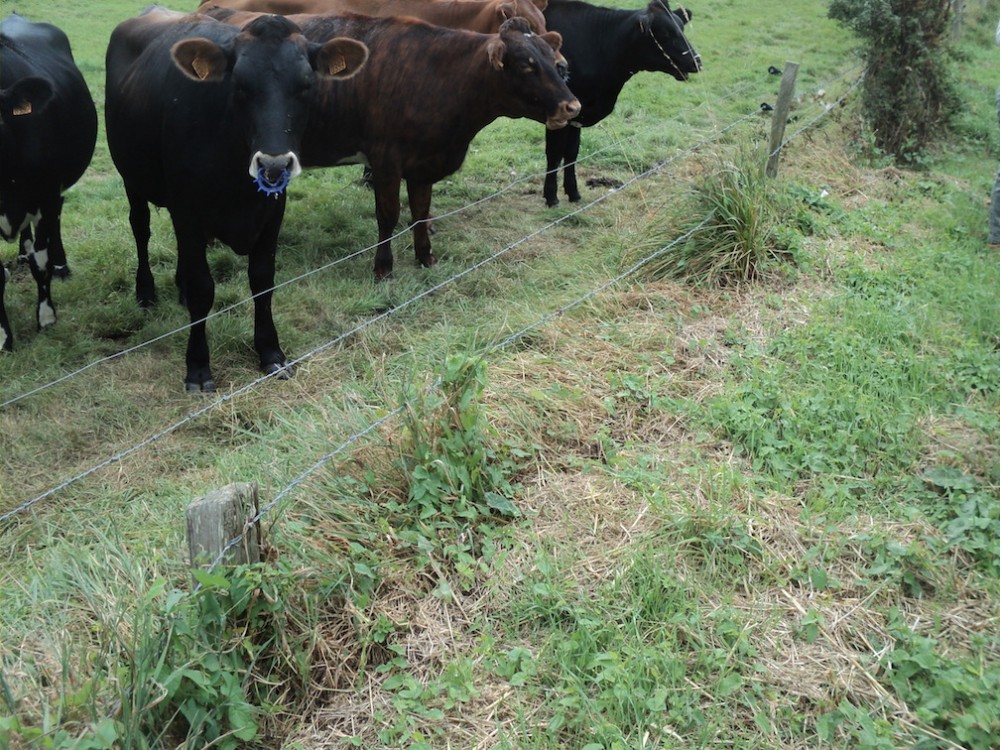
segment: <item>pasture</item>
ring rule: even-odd
[[[308,171],[292,182],[278,252],[274,320],[296,372],[291,380],[260,379],[244,261],[222,246],[209,251],[219,313],[207,322],[218,393],[193,396],[182,388],[187,314],[173,296],[174,242],[167,213],[153,211],[151,258],[161,300],[142,311],[134,299],[135,252],[125,196],[101,127],[92,167],[66,197],[62,231],[73,276],[55,284],[56,326],[35,332],[31,275],[13,263],[15,245],[0,246],[13,277],[5,295],[16,344],[0,368],[0,747],[414,748],[991,747],[1000,733],[1000,493],[1000,262],[985,244],[987,199],[997,165],[995,0],[970,1],[954,65],[964,106],[954,129],[914,172],[864,157],[854,85],[863,67],[848,33],[826,17],[825,2],[699,0],[687,31],[706,68],[686,84],[643,72],[626,85],[613,116],[583,133],[580,204],[543,204],[544,132],[539,122],[498,120],[476,136],[463,168],[433,191],[435,267],[417,268],[406,226],[399,226],[392,279],[373,281],[374,205],[358,166]],[[784,208],[781,232],[793,259],[751,283],[707,288],[628,267],[675,241],[694,187],[741,150],[765,145],[778,79],[766,70],[788,59],[801,63],[788,144],[775,183]],[[269,562],[262,568],[203,578],[195,595],[186,556],[184,509],[192,499],[232,482],[259,483]],[[2,7],[64,29],[101,113],[105,47],[113,26],[144,6],[127,0],[15,0]]]

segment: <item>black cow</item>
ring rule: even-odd
[[[28,262],[38,290],[36,320],[39,330],[55,322],[55,310],[51,297],[51,277],[68,273],[60,226],[63,191],[77,182],[91,162],[97,138],[97,112],[88,87],[75,63],[66,34],[51,24],[30,22],[15,13],[0,22],[0,237],[11,242],[20,234],[19,255]],[[3,300],[7,270],[0,267],[0,349],[11,351],[13,339]]]
[[[188,390],[214,390],[204,320],[214,301],[214,283],[206,259],[206,247],[214,237],[248,258],[248,280],[255,299],[254,345],[265,373],[288,372],[270,311],[277,240],[286,202],[285,185],[301,171],[299,149],[311,94],[318,80],[350,78],[365,64],[369,50],[356,40],[337,38],[320,45],[306,40],[294,24],[282,16],[263,16],[240,28],[200,15],[184,15],[156,7],[120,24],[112,34],[107,54],[106,128],[111,155],[124,181],[138,253],[136,295],[143,307],[152,304],[156,296],[148,255],[150,203],[168,208],[176,236],[178,255],[176,280],[186,300],[192,323],[187,350],[185,383]]]
[[[625,83],[638,71],[664,72],[683,82],[701,69],[701,60],[684,35],[684,26],[692,14],[684,8],[671,10],[665,0],[652,0],[645,9],[632,11],[595,6],[579,0],[549,0],[544,12],[547,27],[562,34],[563,44],[562,50],[569,63],[569,86],[582,105],[581,114],[564,130],[546,132],[547,173],[544,184],[544,195],[547,206],[557,205],[558,171],[560,164],[564,164],[564,191],[571,202],[580,201],[575,169],[581,138],[580,128],[594,125],[610,114]]]
[[[406,180],[413,227],[416,260],[425,267],[435,264],[427,225],[433,185],[459,169],[475,135],[498,117],[527,117],[561,129],[579,112],[579,104],[562,79],[563,66],[556,61],[561,38],[555,33],[535,34],[526,20],[516,17],[505,21],[498,34],[484,34],[435,26],[412,18],[375,18],[359,15],[289,15],[309,39],[319,42],[336,34],[363,40],[373,52],[364,70],[350,82],[319,87],[317,104],[303,139],[302,157],[305,167],[360,163],[371,166],[379,237],[374,268],[377,279],[390,275],[393,263],[390,239],[399,217],[401,180]],[[218,9],[207,12],[235,23],[247,15]]]

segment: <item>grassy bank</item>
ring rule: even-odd
[[[260,384],[192,418],[207,403],[182,393],[183,332],[95,367],[31,396],[20,396],[100,358],[183,325],[186,315],[165,292],[153,313],[140,313],[132,299],[132,247],[123,192],[102,142],[89,175],[67,196],[66,242],[74,277],[54,290],[61,320],[42,334],[31,330],[31,281],[22,268],[7,294],[19,350],[0,360],[2,446],[0,513],[44,495],[2,528],[0,746],[70,748],[211,746],[416,748],[989,747],[998,733],[1000,512],[998,452],[998,258],[985,244],[987,200],[1000,145],[993,107],[994,4],[973,4],[956,65],[964,106],[956,131],[913,172],[862,157],[855,100],[827,109],[853,82],[852,42],[815,1],[790,14],[769,0],[744,7],[707,0],[695,9],[692,36],[707,70],[686,87],[645,73],[630,83],[613,118],[584,134],[583,178],[625,180],[668,158],[669,166],[577,214],[575,205],[544,209],[540,124],[499,121],[477,138],[464,169],[435,190],[437,268],[413,269],[405,235],[397,241],[397,272],[386,285],[371,282],[370,253],[291,283],[275,294],[276,325],[293,357],[315,350],[289,382]],[[597,292],[634,261],[637,247],[665,248],[676,238],[677,206],[719,161],[765,139],[769,123],[757,110],[778,88],[765,69],[788,58],[803,63],[791,141],[776,181],[786,259],[750,283],[705,288],[667,277],[657,262]],[[361,249],[375,237],[371,195],[344,169],[307,174],[293,189],[279,253],[279,280],[290,280]],[[267,565],[190,580],[182,510],[192,498],[232,481],[256,481],[266,503]],[[17,11],[62,20],[100,104],[103,46],[115,22],[139,10],[119,1],[88,7],[27,1]],[[208,323],[220,381],[238,389],[255,379],[248,305]],[[212,254],[220,307],[247,297],[242,262],[223,247]],[[162,213],[154,229],[157,282],[169,291],[173,241]],[[454,216],[446,215],[519,179],[505,194]],[[394,307],[402,309],[340,340],[336,338]],[[510,245],[479,272],[451,278]]]

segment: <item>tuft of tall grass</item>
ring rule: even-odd
[[[779,230],[780,195],[764,173],[765,158],[755,149],[743,145],[732,156],[718,153],[698,184],[673,209],[656,214],[643,230],[640,239],[624,253],[631,264],[647,256],[655,256],[645,267],[646,278],[682,279],[699,285],[730,286],[757,279],[774,267],[794,260],[794,255]],[[670,245],[672,239],[686,236],[686,240]]]

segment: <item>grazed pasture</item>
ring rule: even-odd
[[[157,709],[155,659],[205,659],[201,640],[164,628],[179,611],[204,628],[189,588],[182,511],[192,497],[232,481],[257,481],[263,498],[283,500],[265,519],[272,561],[255,604],[269,648],[226,634],[261,661],[249,671],[222,664],[187,694],[192,706],[215,706],[201,726],[239,729],[261,747],[899,747],[987,747],[997,732],[998,405],[997,262],[985,247],[985,207],[1000,142],[992,109],[995,2],[972,3],[957,69],[966,106],[953,135],[915,172],[861,159],[854,100],[811,122],[857,78],[851,38],[825,17],[825,4],[703,0],[688,31],[706,67],[689,85],[642,73],[628,85],[614,115],[583,136],[585,203],[665,159],[675,162],[586,209],[543,207],[541,125],[501,120],[477,136],[464,168],[435,191],[437,267],[417,269],[402,233],[393,280],[372,282],[370,248],[376,235],[371,198],[354,167],[312,172],[293,183],[279,250],[275,319],[292,357],[316,350],[287,382],[259,384],[192,418],[208,401],[182,392],[183,333],[172,335],[27,395],[102,358],[183,327],[187,315],[170,297],[174,254],[167,216],[154,213],[153,259],[162,301],[149,313],[133,302],[134,254],[123,193],[102,136],[89,174],[67,195],[64,230],[73,277],[54,290],[60,321],[44,333],[33,332],[31,279],[17,268],[7,298],[18,349],[1,360],[0,422],[0,514],[42,496],[0,529],[0,703],[19,724],[0,711],[0,743],[29,747],[180,746],[185,721],[149,728]],[[770,123],[758,109],[778,88],[767,67],[791,59],[802,64],[792,140],[777,180],[796,209],[785,218],[798,261],[753,285],[707,290],[641,273],[596,294],[652,236],[670,242],[670,212],[697,181],[743,142],[762,143]],[[138,3],[22,0],[4,7],[63,26],[101,109],[104,47],[115,23],[141,9]],[[209,322],[217,379],[222,394],[256,380],[248,304]],[[211,254],[219,309],[247,299],[245,268],[221,246]],[[452,470],[485,468],[490,507],[461,499]],[[243,695],[266,696],[278,708],[249,717],[237,696],[217,693],[231,668]],[[475,368],[461,363],[528,325],[531,330]],[[412,406],[365,436],[353,438],[408,398]],[[442,377],[452,402],[421,390]],[[299,481],[321,458],[350,440],[333,461]],[[510,245],[480,269],[449,280]],[[533,325],[584,296],[587,301]]]

